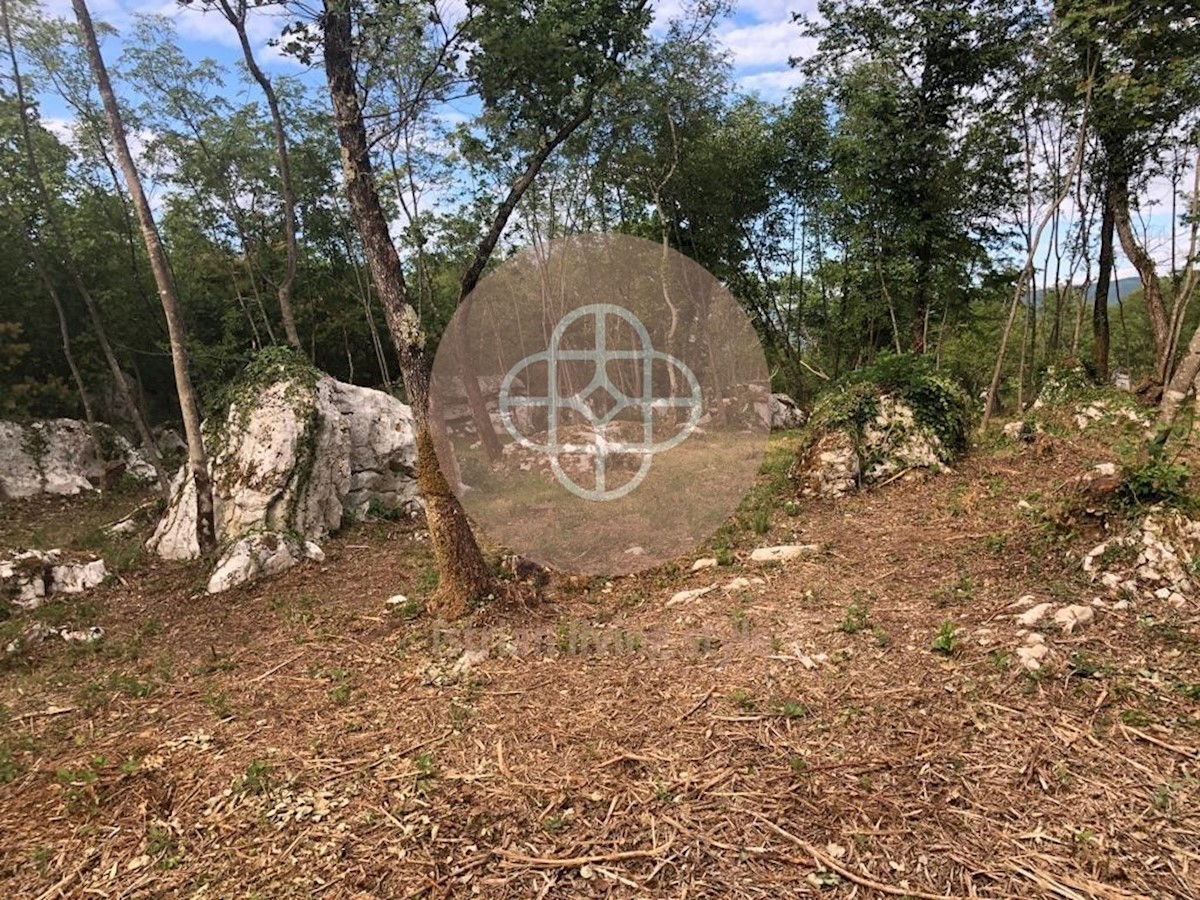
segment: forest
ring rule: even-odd
[[[805,403],[826,383],[888,351],[929,355],[976,394],[988,387],[1001,336],[1009,330],[1000,388],[1008,408],[1031,403],[1047,367],[1081,364],[1101,383],[1118,369],[1146,387],[1168,383],[1197,322],[1189,308],[1194,260],[1198,41],[1186,3],[828,2],[794,22],[795,44],[816,49],[794,62],[799,85],[771,103],[739,89],[717,30],[732,11],[723,3],[696,3],[652,27],[646,3],[537,4],[529,17],[508,14],[504,4],[353,6],[353,57],[380,197],[423,329],[436,341],[473,268],[490,268],[515,249],[577,232],[614,231],[667,241],[728,284],[761,333],[777,388]],[[178,297],[184,342],[201,404],[210,403],[259,347],[288,343],[337,378],[388,389],[401,381],[383,310],[342,184],[338,137],[319,61],[318,8],[216,1],[207,6],[243,36],[249,19],[270,12],[280,32],[267,49],[248,44],[235,66],[185,56],[170,17],[136,16],[106,60],[142,180],[150,186]],[[132,403],[149,422],[179,421],[165,319],[77,24],[19,0],[6,0],[3,174],[6,198],[1,412],[8,417],[83,415],[85,393],[102,420],[132,423]],[[268,73],[259,58],[285,53],[306,67]],[[555,145],[534,168],[535,148],[547,139]],[[578,53],[551,53],[569,35]]]

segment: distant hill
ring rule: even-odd
[[[1141,290],[1141,283],[1139,277],[1126,277],[1110,283],[1108,302],[1110,306],[1115,306],[1119,296],[1123,301],[1136,291]],[[1095,298],[1096,286],[1094,282],[1089,287],[1087,295],[1089,299]],[[1042,291],[1038,289],[1037,293],[1040,302]]]

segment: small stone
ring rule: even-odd
[[[716,585],[710,585],[706,587],[689,590],[680,591],[673,595],[667,603],[666,607],[672,607],[680,604],[689,602],[703,596],[715,589]]]
[[[476,650],[468,650],[463,653],[455,663],[451,669],[450,674],[457,676],[464,674],[472,668],[488,659],[489,653],[486,649],[480,649]]]
[[[1071,634],[1076,628],[1080,628],[1092,622],[1096,616],[1092,607],[1083,605],[1073,605],[1057,611],[1054,615],[1054,620],[1066,634]]]
[[[1180,593],[1174,591],[1167,599],[1168,604],[1176,608],[1183,608],[1186,604],[1186,598]]]
[[[780,562],[796,559],[804,555],[816,553],[820,548],[816,545],[781,545],[779,546],[759,548],[752,551],[751,560],[757,563]]]
[[[408,603],[408,597],[403,594],[396,594],[385,600],[385,604],[389,606],[400,606]]]
[[[105,633],[103,628],[99,626],[94,626],[89,628],[77,630],[60,629],[58,633],[63,640],[69,643],[74,643],[91,644],[102,639]]]
[[[754,585],[760,585],[765,584],[764,579],[756,577],[748,577],[740,576],[733,579],[722,588],[726,593],[746,589]]]
[[[717,566],[718,562],[716,558],[710,557],[704,557],[696,560],[691,567],[691,571],[697,571]]]
[[[1054,606],[1050,603],[1044,602],[1036,605],[1028,610],[1015,618],[1020,625],[1027,627],[1032,627],[1038,624],[1048,613]]]
[[[1171,589],[1167,587],[1163,587],[1154,591],[1154,595],[1157,599],[1164,600],[1168,599],[1172,593]]]
[[[1035,595],[1029,594],[1021,596],[1008,607],[1011,608],[1023,608],[1028,607],[1035,603],[1036,599]]]

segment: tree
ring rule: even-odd
[[[278,97],[272,82],[257,63],[247,32],[247,14],[252,5],[246,0],[198,0],[203,7],[218,10],[234,29],[237,35],[247,69],[264,94],[270,113],[279,171],[279,184],[284,216],[284,234],[286,250],[286,271],[277,288],[278,301],[288,342],[299,350],[300,344],[293,309],[293,296],[298,264],[296,197],[292,176],[287,134]],[[184,5],[190,5],[196,0],[179,0]]]
[[[1169,379],[1172,366],[1172,322],[1154,260],[1136,236],[1132,223],[1133,192],[1160,163],[1177,138],[1194,128],[1200,101],[1200,24],[1194,3],[1189,0],[1111,0],[1100,5],[1090,0],[1057,0],[1054,6],[1057,23],[1075,69],[1077,90],[1092,89],[1095,112],[1091,120],[1100,145],[1099,173],[1105,205],[1102,227],[1101,280],[1112,269],[1104,260],[1105,243],[1110,253],[1114,227],[1125,255],[1137,270],[1142,284],[1156,350],[1155,382],[1160,386]],[[1097,292],[1096,302],[1097,344],[1097,362],[1102,374],[1107,370],[1107,319],[1100,306],[1108,302],[1107,293]]]
[[[30,126],[29,115],[33,108],[26,99],[7,0],[0,0],[0,16],[9,55],[19,113],[18,117],[29,179],[37,192],[50,230],[63,255],[64,262],[80,295],[83,299],[118,393],[135,425],[144,447],[156,471],[160,485],[165,491],[167,483],[158,448],[140,407],[131,394],[125,374],[117,360],[92,293],[80,274],[71,250],[55,200],[48,191],[42,173]]]
[[[470,4],[466,24],[452,33],[477,46],[464,65],[483,105],[484,133],[471,141],[476,153],[489,144],[517,158],[515,178],[492,210],[459,282],[458,303],[463,303],[480,279],[512,214],[550,155],[591,115],[597,89],[616,76],[621,60],[637,43],[648,22],[644,0],[592,0],[583,4],[549,0],[520,9],[489,1]],[[418,472],[435,558],[442,578],[432,608],[452,618],[493,591],[491,576],[462,508],[438,466],[430,408],[430,346],[408,288],[376,184],[356,69],[356,52],[365,41],[378,39],[397,10],[341,0],[326,0],[321,21],[325,68],[342,154],[344,183],[351,209],[384,309],[406,390],[417,421],[419,463]],[[478,383],[467,376],[466,387],[478,420]],[[435,70],[454,63],[450,52],[434,54]],[[453,41],[450,30],[441,27],[436,34]],[[434,8],[429,9],[435,27],[441,23]]]
[[[923,0],[884,0],[869,4],[853,0],[820,0],[818,18],[797,17],[806,35],[820,39],[819,52],[802,66],[805,72],[826,82],[840,110],[835,169],[846,182],[841,193],[862,204],[849,213],[853,243],[875,257],[870,269],[898,328],[907,323],[907,345],[917,354],[925,351],[932,314],[941,307],[962,302],[962,289],[970,264],[985,255],[980,251],[997,237],[991,224],[1003,195],[996,191],[1010,182],[1008,149],[995,130],[994,115],[1017,94],[1025,49],[1037,18],[1032,2],[1003,0],[948,0],[931,5]]]
[[[211,552],[216,546],[213,500],[206,453],[202,439],[199,407],[189,374],[184,324],[171,272],[152,212],[142,186],[125,134],[117,101],[100,49],[99,44],[85,0],[71,0],[81,30],[91,66],[104,107],[118,161],[134,205],[167,323],[177,391],[186,435],[190,472],[196,492],[198,546],[202,554]]]

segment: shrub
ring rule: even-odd
[[[879,413],[881,396],[890,395],[912,408],[916,423],[931,430],[940,440],[947,454],[952,455],[966,449],[974,417],[974,405],[966,391],[954,379],[935,371],[930,358],[903,354],[883,353],[869,366],[850,375],[819,399],[812,416],[809,428],[809,448],[820,435],[833,430],[843,430],[850,434],[856,445],[861,447],[864,429]]]

